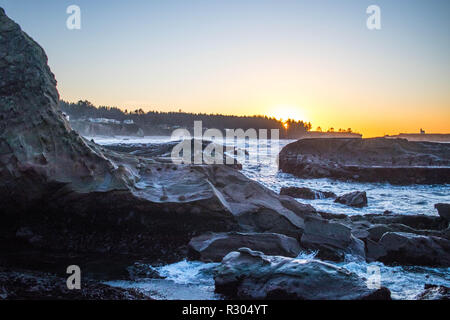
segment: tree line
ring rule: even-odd
[[[63,112],[70,116],[70,120],[76,120],[92,118],[104,118],[113,119],[121,121],[129,119],[139,126],[146,127],[153,126],[158,127],[165,126],[173,128],[173,127],[192,128],[195,121],[202,121],[203,128],[232,129],[240,128],[246,130],[250,128],[259,129],[280,129],[280,137],[297,137],[311,130],[312,127],[310,122],[298,121],[291,119],[285,121],[277,120],[276,118],[261,115],[247,116],[240,116],[217,114],[193,113],[181,112],[171,112],[151,111],[145,112],[141,109],[137,109],[132,111],[125,110],[115,107],[101,106],[97,107],[87,100],[81,100],[75,103],[60,100],[60,107]]]

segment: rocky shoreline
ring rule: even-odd
[[[106,148],[85,139],[72,129],[58,107],[59,96],[55,79],[48,66],[45,51],[0,10],[0,111],[0,213],[0,246],[2,253],[14,251],[26,255],[27,250],[38,250],[46,253],[50,259],[59,254],[66,257],[95,255],[99,258],[107,256],[125,256],[132,261],[146,260],[167,263],[187,258],[205,261],[221,261],[216,278],[216,290],[232,298],[358,299],[390,299],[389,289],[369,290],[361,277],[332,265],[329,261],[342,261],[349,253],[364,261],[379,261],[388,264],[420,265],[450,267],[450,246],[447,214],[440,217],[388,215],[346,216],[318,212],[310,205],[303,204],[288,195],[280,195],[245,177],[236,166],[173,164],[167,156],[173,145],[161,145],[162,149],[145,151],[143,145],[131,150],[125,146]],[[99,283],[94,277],[87,277],[83,291],[75,292],[64,289],[65,280],[61,275],[49,274],[48,265],[42,257],[37,259],[33,269],[20,268],[13,255],[0,259],[0,299],[145,299],[139,292],[115,289]],[[318,251],[317,259],[303,264],[294,259],[300,251]],[[260,266],[249,273],[249,262]],[[284,148],[279,158],[282,164],[286,152]],[[434,161],[444,164],[442,157]],[[439,206],[440,213],[448,209]]]
[[[301,178],[329,178],[338,180],[362,182],[386,182],[399,185],[416,184],[450,184],[450,144],[423,142],[411,142],[405,139],[370,138],[372,139],[303,139],[285,146],[281,151],[279,157],[279,167],[282,172],[289,173]]]

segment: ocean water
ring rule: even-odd
[[[261,144],[261,140],[238,140],[234,145],[240,149],[246,149],[250,155],[257,155],[257,159],[248,157],[246,161],[240,161],[243,165],[242,173],[251,179],[257,181],[272,190],[278,193],[282,187],[305,187],[322,191],[330,191],[340,195],[354,191],[366,191],[369,205],[363,208],[356,208],[337,203],[332,199],[320,199],[312,200],[298,199],[299,202],[310,204],[320,211],[333,213],[350,215],[371,213],[380,214],[387,210],[397,214],[413,214],[438,215],[433,204],[450,202],[450,185],[420,185],[396,186],[386,183],[362,183],[335,181],[328,179],[300,179],[290,174],[278,172],[278,165],[276,156],[283,146],[296,140],[281,140],[272,147],[269,141],[262,140],[262,145],[270,146],[265,153],[257,146]],[[119,143],[163,143],[171,141],[171,137],[145,137],[141,138],[121,137],[110,138],[94,137],[95,142],[105,145]]]
[[[149,265],[147,267],[156,272],[165,279],[152,279],[144,278],[131,281],[125,281],[123,280],[104,282],[109,285],[124,288],[132,288],[137,289],[155,299],[180,300],[214,300],[223,298],[221,295],[214,293],[214,277],[215,269],[218,263],[206,263],[183,260],[179,262],[161,267],[153,267]],[[357,274],[362,277],[368,279],[372,273],[369,271],[375,267],[380,271],[380,285],[389,288],[393,299],[412,300],[423,291],[425,283],[450,287],[450,268],[439,268],[396,266],[392,267],[378,262],[374,263],[367,263],[353,260],[350,256],[346,261],[335,265],[337,265]],[[314,255],[307,253],[303,253],[297,258],[302,259],[313,259]]]
[[[366,191],[369,205],[364,208],[354,208],[335,203],[333,199],[319,199],[313,200],[297,199],[303,203],[308,203],[321,211],[349,215],[375,213],[383,213],[386,209],[396,214],[411,214],[438,215],[433,204],[441,202],[450,203],[450,185],[424,185],[394,186],[387,183],[359,183],[335,181],[328,179],[300,179],[288,174],[278,172],[278,166],[275,154],[285,145],[293,141],[284,140],[274,144],[268,152],[262,152],[258,147],[262,142],[255,140],[239,140],[235,146],[241,149],[246,148],[249,154],[258,156],[257,161],[240,161],[243,165],[242,173],[251,179],[257,181],[275,192],[279,192],[281,188],[290,186],[305,187],[322,191],[331,191],[338,195],[354,191]],[[221,296],[214,293],[214,270],[217,264],[211,263],[191,262],[186,260],[160,267],[147,266],[157,272],[161,278],[157,279],[142,278],[131,281],[111,281],[106,283],[115,286],[138,289],[156,299],[192,299],[196,300],[211,299],[221,299]],[[367,263],[353,260],[349,255],[347,261],[337,264],[363,277],[367,277],[369,268],[379,268],[381,285],[390,288],[393,299],[414,299],[423,289],[426,283],[450,287],[450,268],[437,268],[394,266],[386,266],[381,263]],[[171,141],[170,137],[155,137],[133,138],[126,137],[104,138],[93,137],[96,143],[107,145],[117,143],[163,143]],[[300,258],[310,259],[314,256],[304,252]],[[270,141],[263,141],[263,145],[270,145]]]

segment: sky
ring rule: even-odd
[[[114,106],[130,110],[141,108],[145,110],[176,111],[246,115],[262,114],[284,119],[290,117],[311,122],[314,128],[351,128],[367,137],[418,131],[422,128],[430,133],[450,133],[450,0],[271,0],[129,0],[125,1],[103,0],[0,0],[0,7],[46,50],[49,64],[58,81],[58,89],[62,99],[69,101],[88,100],[97,105]],[[67,7],[74,4],[81,8],[81,30],[70,30],[66,27]],[[368,5],[378,5],[381,10],[381,30],[369,30],[366,25]]]

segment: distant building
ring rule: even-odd
[[[98,123],[115,124],[120,124],[121,122],[117,120],[113,119],[103,118],[89,118],[88,121],[94,123]]]
[[[420,134],[425,134],[425,129],[424,131],[421,127],[420,132]]]

